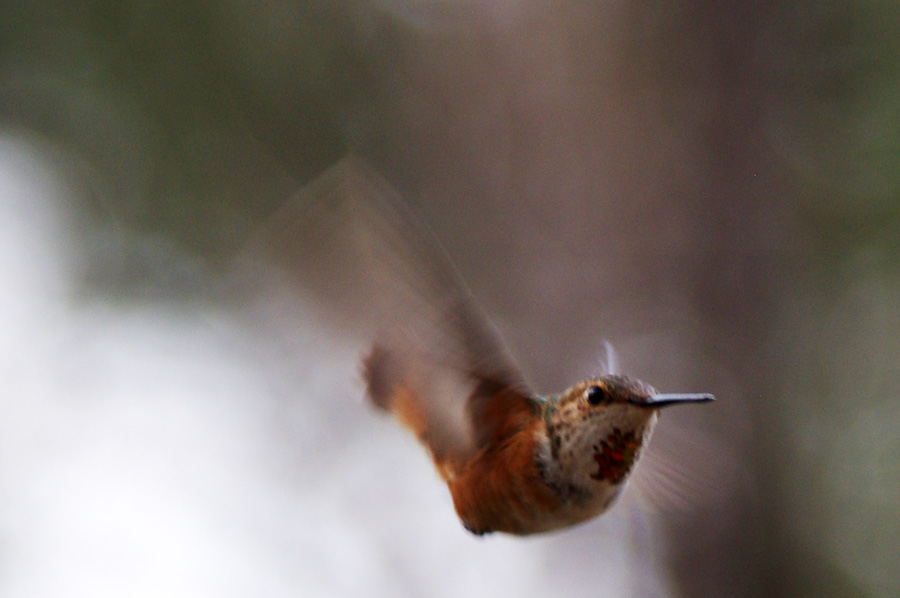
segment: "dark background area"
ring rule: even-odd
[[[720,400],[707,412],[673,416],[681,427],[710,438],[730,472],[710,506],[660,520],[665,592],[688,596],[893,596],[900,592],[900,484],[897,385],[900,380],[900,58],[900,7],[880,2],[763,3],[667,1],[641,5],[571,1],[543,4],[394,0],[289,3],[276,0],[255,4],[236,2],[3,2],[0,42],[0,134],[35,149],[72,190],[66,225],[79,258],[70,268],[78,303],[220,305],[231,265],[248,238],[283,200],[349,150],[366,156],[406,193],[441,240],[538,388],[555,392],[590,372],[605,338],[617,346],[624,369],[664,390],[712,391]],[[544,546],[549,559],[602,558],[605,544],[593,545],[584,529]],[[309,447],[327,452],[338,445],[325,417]],[[587,593],[603,591],[568,572],[569,587]],[[397,586],[428,593],[428,572],[416,572],[420,585]],[[469,572],[485,586],[493,571]],[[15,554],[20,544],[7,535],[5,552]],[[329,358],[325,351],[306,352],[318,364]],[[315,400],[287,395],[272,402]]]

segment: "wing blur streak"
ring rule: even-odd
[[[330,321],[373,345],[363,365],[370,397],[377,406],[391,410],[427,445],[445,478],[505,429],[503,423],[520,409],[533,409],[525,383],[490,323],[477,306],[453,266],[422,224],[413,216],[398,192],[364,160],[350,155],[328,169],[279,210],[251,246],[250,253],[275,264],[322,304]]]

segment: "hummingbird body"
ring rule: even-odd
[[[464,467],[460,475],[447,480],[457,513],[467,529],[477,534],[498,531],[521,535],[549,531],[570,526],[601,515],[618,497],[638,456],[642,443],[648,439],[657,415],[618,406],[610,407],[606,414],[583,408],[575,393],[583,394],[584,383],[557,397],[538,400],[535,416],[497,444],[486,448]]]
[[[515,387],[503,387],[482,380],[468,400],[471,423],[482,439],[466,457],[444,450],[434,431],[441,421],[429,417],[427,402],[418,396],[414,377],[404,378],[388,365],[392,359],[385,348],[377,344],[363,363],[369,396],[378,407],[391,411],[414,432],[430,452],[437,469],[449,488],[457,514],[467,530],[479,535],[496,531],[522,535],[545,532],[574,525],[602,514],[618,498],[643,447],[649,440],[661,407],[678,402],[712,400],[710,395],[662,395],[640,382],[623,376],[606,375],[584,381],[551,398],[531,397]]]
[[[308,184],[295,200],[285,205],[259,240],[265,253],[283,264],[289,274],[321,297],[344,332],[360,333],[372,346],[363,363],[363,375],[372,404],[389,412],[412,430],[430,453],[438,472],[448,485],[457,512],[465,527],[476,534],[500,532],[523,535],[559,529],[604,513],[621,492],[655,424],[659,408],[675,403],[712,400],[712,395],[661,395],[645,384],[623,376],[605,375],[580,382],[557,396],[543,397],[530,390],[490,322],[479,308],[446,255],[406,207],[399,193],[365,161],[350,155]]]

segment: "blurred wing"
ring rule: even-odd
[[[680,424],[677,420],[663,419],[654,430],[652,438],[630,479],[629,486],[636,491],[632,494],[643,508],[666,513],[688,512],[701,507],[706,509],[726,503],[745,487],[746,468],[732,446],[722,442],[717,438]]]
[[[283,207],[253,245],[253,252],[265,255],[326,307],[329,321],[374,343],[364,362],[364,374],[372,403],[395,413],[429,447],[438,465],[446,474],[497,436],[507,433],[510,419],[533,408],[527,388],[492,326],[482,314],[445,254],[407,207],[398,192],[364,160],[353,156],[343,159],[305,187],[298,196]]]

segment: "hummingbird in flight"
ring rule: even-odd
[[[277,213],[263,240],[268,257],[274,256],[304,287],[318,294],[334,320],[343,322],[344,330],[369,340],[361,368],[367,397],[376,408],[391,414],[414,434],[429,453],[437,471],[448,487],[462,526],[476,535],[498,532],[526,535],[561,529],[603,514],[619,496],[650,438],[661,410],[673,405],[713,401],[711,394],[662,394],[639,380],[608,372],[579,382],[559,394],[546,395],[533,392],[443,250],[404,202],[399,192],[365,160],[349,155],[315,179]]]

